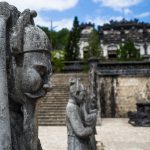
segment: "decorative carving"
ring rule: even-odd
[[[96,150],[96,142],[95,138],[96,130],[95,128],[96,124],[96,120],[97,110],[95,107],[95,97],[91,96],[92,100],[90,100],[89,94],[87,91],[79,81],[79,79],[73,78],[70,81],[70,96],[69,101],[67,105],[66,112],[66,121],[68,133],[68,150]],[[90,102],[92,101],[93,103]]]
[[[5,28],[4,34],[0,34],[0,44],[5,45],[3,49],[0,46],[0,54],[4,61],[6,57],[6,63],[2,67],[6,69],[6,71],[0,69],[0,77],[4,77],[4,71],[7,76],[7,80],[5,77],[5,84],[9,83],[8,84],[8,89],[6,86],[5,90],[8,90],[8,93],[1,89],[0,96],[3,91],[9,102],[9,110],[10,118],[8,114],[6,120],[10,120],[10,123],[6,121],[5,125],[8,126],[7,134],[9,131],[9,125],[11,129],[11,139],[8,140],[9,136],[3,137],[7,144],[4,145],[2,141],[2,131],[0,131],[0,149],[15,150],[42,150],[40,143],[38,139],[38,130],[36,116],[37,103],[39,98],[44,96],[50,88],[48,80],[51,71],[50,54],[49,56],[50,45],[49,41],[46,35],[42,30],[35,26],[33,18],[37,15],[35,11],[31,11],[27,9],[21,13],[14,7],[5,2],[0,2],[0,33],[2,28]],[[1,95],[0,97],[0,105],[2,105],[1,100],[2,102]],[[2,27],[1,20],[5,21]],[[3,127],[0,121],[0,128]],[[4,86],[0,84],[0,87]],[[3,37],[3,41],[1,37]],[[8,104],[7,107],[8,110]],[[6,142],[9,141],[9,143]]]

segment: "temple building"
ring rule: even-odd
[[[86,47],[90,44],[88,44],[88,39],[90,34],[93,30],[94,28],[94,24],[88,23],[83,24],[85,23],[83,23],[80,25],[81,29],[81,36],[80,34],[81,38],[80,36],[79,47],[79,58],[83,59],[87,52],[87,51]]]
[[[100,42],[101,46],[103,50],[103,56],[108,59],[112,59],[117,57],[117,49],[119,49],[120,45],[120,44],[124,44],[129,39],[133,41],[136,48],[140,50],[140,55],[146,58],[149,58],[150,52],[150,24],[137,22],[139,21],[135,19],[136,20],[130,21],[123,20],[119,22],[115,21],[110,21],[110,23],[108,24],[104,24],[103,26],[99,26]]]

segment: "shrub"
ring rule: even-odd
[[[64,51],[60,50],[56,50],[58,51],[51,51],[51,60],[53,67],[53,71],[56,72],[60,72],[63,68],[64,64],[63,66],[64,56]]]
[[[124,60],[122,61],[131,60],[140,60],[140,50],[135,47],[133,41],[132,40],[128,40],[124,45],[120,45],[120,49],[118,51],[117,49],[117,54],[118,60]]]

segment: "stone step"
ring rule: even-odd
[[[45,116],[49,116],[47,117],[51,116],[55,116],[64,117],[65,115],[65,113],[58,113],[52,112],[48,112],[46,113],[38,114],[38,117]]]
[[[49,97],[47,98],[49,99],[44,100],[44,102],[48,102],[51,101],[49,102],[54,101],[58,102],[61,101],[59,102],[66,100],[67,99],[68,101],[69,97],[61,98],[57,99],[54,97],[55,98]],[[42,100],[41,102],[43,102]]]
[[[59,108],[57,109],[61,108],[59,109],[63,108],[66,108],[67,104],[61,105],[63,104],[56,105],[58,104],[45,105],[44,103],[42,106],[41,104],[39,108],[42,109],[47,108],[45,109],[50,108]]]
[[[59,99],[51,99],[40,103],[40,105],[43,104],[49,104],[54,103],[59,104],[63,104],[68,102],[69,98],[67,99],[61,99],[63,100]]]
[[[46,108],[40,108],[40,112],[39,110],[38,113],[46,113],[53,112],[57,113],[55,112],[61,113],[66,110],[65,106],[64,108],[59,109],[57,108],[53,108],[55,109],[49,108],[50,109]]]
[[[48,119],[50,118],[46,118],[44,119],[43,117],[42,119],[38,119],[38,122],[65,122],[65,118],[61,118],[55,119],[52,118]]]
[[[49,101],[47,100],[43,100],[45,101],[42,101],[41,100],[40,105],[45,104],[50,104],[54,103],[54,102],[50,100]],[[56,102],[55,100],[55,104],[66,104],[67,102],[65,100],[61,101],[57,100]]]
[[[66,108],[64,109],[58,109],[60,110],[54,109],[48,109],[50,110],[46,109],[42,109],[39,111],[37,112],[40,113],[47,114],[53,112],[53,113],[57,113],[58,111],[58,114],[63,114],[61,113],[65,112]]]
[[[37,124],[40,126],[66,126],[66,123],[64,122],[41,122]]]
[[[40,102],[39,106],[44,105],[49,105],[53,104],[64,105],[68,103],[68,98],[67,100],[61,101],[59,101],[59,102],[55,100],[41,103]]]
[[[61,118],[55,119],[52,118],[48,119],[50,118],[46,118],[44,119],[43,117],[42,119],[38,119],[38,122],[42,123],[42,122],[46,123],[44,122],[51,122],[49,123],[54,122],[65,122],[65,118]]]
[[[52,102],[54,103],[47,103],[43,104],[45,103],[40,104],[39,108],[40,107],[45,107],[43,106],[48,107],[63,107],[67,105],[67,103],[60,103],[62,102],[58,103]]]
[[[62,102],[50,102],[48,103],[41,103],[39,107],[48,106],[66,106],[68,104],[65,102],[60,103]]]
[[[55,120],[61,119],[65,119],[66,117],[65,113],[64,115],[59,115],[61,114],[57,115],[47,115],[46,113],[44,117],[44,115],[40,116],[38,116],[38,119],[42,119],[40,120],[45,119],[55,119],[53,120],[57,119]]]
[[[58,114],[60,115],[56,114],[58,115],[49,115],[45,114],[44,116],[44,113],[41,117],[40,115],[36,118],[43,120],[47,119],[48,120],[54,120],[58,119],[56,120],[61,119],[59,120],[64,119],[66,118],[66,117],[65,113],[64,115]]]
[[[65,96],[69,96],[69,95],[68,91],[63,91],[59,92],[59,90],[57,91],[55,91],[51,93],[49,93],[45,96],[53,95],[57,95],[56,94]]]
[[[69,97],[69,94],[64,93],[66,94],[60,93],[53,93],[46,95],[46,97],[50,97],[48,96],[53,97],[58,96],[59,97],[60,96],[65,97]]]
[[[58,102],[60,99],[60,101],[65,99],[69,99],[69,96],[64,96],[66,97],[60,96],[48,96],[46,100],[45,101],[57,100],[56,99],[57,97],[58,101],[57,99]]]
[[[48,109],[50,110],[46,109],[41,109],[37,112],[40,113],[59,113],[57,114],[63,113],[66,109],[67,108],[63,109],[57,109],[59,110],[55,109]]]
[[[45,96],[48,96],[51,95],[49,96],[56,95],[69,96],[69,95],[68,91],[58,92],[60,91],[55,91],[52,93],[50,93]]]
[[[45,104],[49,105],[47,104],[54,104],[52,103],[60,105],[58,104],[66,104],[67,103],[69,98],[67,99],[62,99],[64,100],[58,99],[53,99],[45,101],[41,101],[39,105]]]
[[[59,109],[66,108],[66,105],[62,106],[63,105],[48,105],[50,106],[45,105],[44,106],[40,106],[40,109],[46,109],[50,108],[54,109],[52,108],[57,109],[58,108]]]

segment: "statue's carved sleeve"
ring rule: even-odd
[[[78,107],[78,106],[73,105],[75,106],[70,106],[67,110],[67,115],[71,125],[75,134],[79,137],[84,138],[89,137],[92,133],[92,129],[88,127],[84,127],[82,122],[81,119],[80,112],[78,111],[80,111]]]
[[[93,112],[89,111],[91,112],[88,114],[86,109],[85,102],[82,107],[84,115],[85,121],[84,119],[86,126],[95,127],[96,123],[96,119],[97,119],[96,117],[97,113],[96,115],[96,110],[93,110]]]

